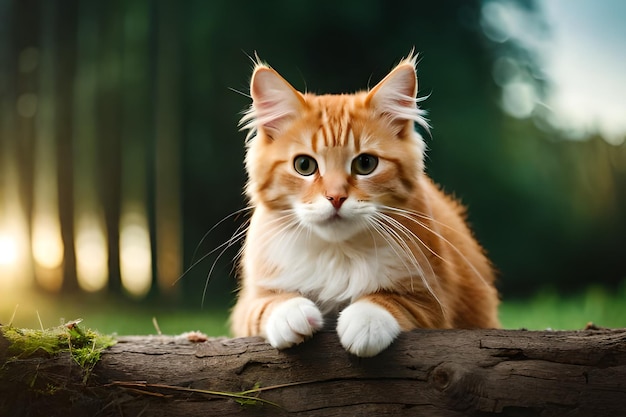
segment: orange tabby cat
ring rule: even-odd
[[[248,131],[246,166],[249,178],[246,190],[253,210],[241,259],[241,288],[231,318],[232,331],[235,336],[261,335],[274,347],[282,349],[299,343],[323,327],[325,317],[337,316],[336,329],[342,344],[349,352],[362,357],[374,356],[389,346],[400,332],[418,328],[463,328],[498,327],[497,311],[498,299],[491,265],[465,223],[463,207],[440,190],[424,173],[424,141],[414,128],[415,122],[428,128],[422,112],[417,106],[416,58],[412,55],[402,61],[372,91],[340,95],[317,95],[298,92],[274,70],[259,62],[255,67],[250,86],[253,103],[241,122]]]

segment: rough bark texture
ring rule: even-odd
[[[259,415],[344,416],[611,416],[626,415],[626,329],[554,332],[487,330],[421,330],[404,334],[386,351],[374,358],[362,359],[346,354],[334,333],[323,332],[298,347],[279,352],[257,338],[239,339],[214,339],[198,343],[179,337],[126,337],[102,354],[101,360],[84,382],[85,373],[65,354],[16,360],[8,357],[6,340],[0,342],[0,415],[93,416],[255,416]],[[275,403],[281,408],[262,402],[208,394],[200,390],[218,391],[226,394],[245,391],[261,386],[260,390],[246,395]]]

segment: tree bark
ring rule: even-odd
[[[346,353],[333,332],[322,332],[299,346],[279,352],[258,338],[203,340],[195,334],[176,337],[157,336],[122,337],[116,345],[102,353],[100,361],[88,375],[65,353],[49,357],[12,358],[7,349],[8,341],[0,340],[0,415],[117,416],[190,416],[194,415],[245,416],[361,416],[623,416],[626,405],[626,329],[573,331],[473,330],[420,330],[402,334],[390,348],[374,358],[362,359]]]

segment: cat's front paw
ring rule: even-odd
[[[275,307],[268,318],[265,327],[265,337],[272,346],[279,349],[287,348],[302,342],[316,331],[323,327],[323,318],[322,314],[316,305],[309,299],[302,297],[296,297],[283,302]]]
[[[376,355],[388,347],[401,332],[400,325],[388,310],[377,304],[365,300],[361,300],[352,304],[343,310],[338,318],[337,331],[341,342],[345,349],[355,355],[362,357],[371,357]]]

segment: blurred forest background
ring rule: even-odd
[[[469,219],[500,273],[498,285],[503,298],[503,323],[510,327],[582,327],[590,319],[607,326],[626,326],[626,130],[604,131],[599,123],[584,127],[571,126],[550,103],[558,79],[547,70],[554,33],[544,1],[520,0],[370,1],[115,0],[0,0],[0,323],[32,326],[38,314],[47,327],[79,316],[104,331],[153,333],[153,315],[166,333],[197,329],[217,334],[225,332],[224,322],[237,284],[232,261],[238,244],[216,259],[246,216],[228,216],[244,206],[244,133],[238,131],[238,120],[250,101],[246,96],[252,65],[249,56],[257,52],[297,88],[322,93],[351,92],[376,84],[413,46],[421,55],[418,71],[421,95],[433,129],[428,142],[427,170],[435,180],[469,206]],[[592,89],[603,78],[600,66],[579,82]],[[580,43],[580,56],[589,55],[588,45]],[[626,84],[626,70],[614,83]],[[571,103],[581,108],[592,103]]]

